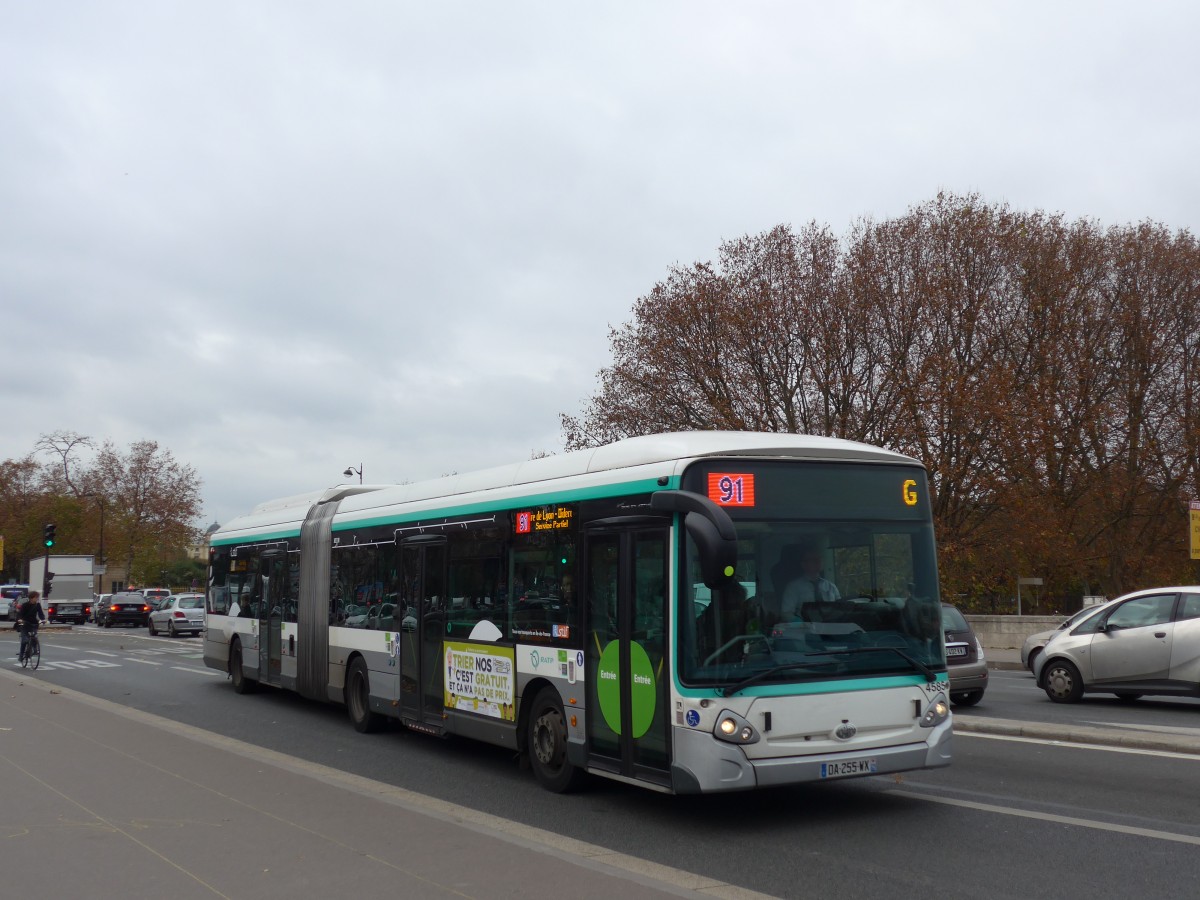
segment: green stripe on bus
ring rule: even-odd
[[[332,530],[337,532],[383,524],[412,522],[435,517],[451,517],[520,509],[524,507],[548,505],[554,503],[566,503],[650,493],[660,490],[677,489],[680,479],[672,475],[665,486],[656,479],[651,479],[554,492],[547,492],[515,498],[501,499],[427,509],[405,513],[378,515],[337,524]],[[411,503],[422,503],[427,501],[422,500]]]
[[[460,516],[519,509],[523,507],[575,502],[649,493],[660,490],[678,489],[680,480],[679,476],[670,476],[666,484],[660,484],[657,478],[596,486],[556,492],[546,492],[520,497],[425,509],[417,511],[372,516],[337,524],[332,530],[338,532],[392,523],[398,524],[431,518]],[[213,547],[246,544],[286,538],[298,538],[300,534],[299,522],[294,528],[234,536],[214,536],[210,543]],[[429,501],[419,500],[396,504],[402,508],[409,503],[424,503]],[[428,498],[435,501],[442,498]]]
[[[236,537],[214,538],[209,542],[211,546],[223,546],[247,544],[265,541],[299,537],[300,531],[298,527],[286,530],[257,533]]]
[[[793,682],[764,685],[755,685],[738,692],[735,696],[762,697],[813,695],[907,687],[924,685],[928,682],[923,675],[915,673],[911,675],[873,677],[867,678],[812,682]],[[715,692],[725,687],[693,688],[682,687],[677,680],[676,689],[681,696],[699,699],[712,698]],[[937,672],[935,680],[946,681],[946,672]]]

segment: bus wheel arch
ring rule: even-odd
[[[241,640],[235,636],[230,643],[229,660],[229,672],[233,687],[237,694],[246,694],[254,692],[257,688],[258,682],[247,677],[244,673]]]
[[[370,677],[367,665],[361,654],[355,653],[348,659],[346,675],[343,691],[343,698],[350,720],[356,731],[363,733],[373,733],[379,731],[384,723],[384,716],[370,709]]]
[[[533,682],[526,687],[525,695],[533,698],[531,702],[523,703],[519,733],[523,738],[523,748],[536,777],[542,786],[556,793],[568,793],[576,790],[582,785],[586,773],[568,759],[568,732],[566,716],[558,690],[550,682]]]

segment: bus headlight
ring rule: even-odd
[[[713,732],[715,737],[726,742],[742,745],[756,743],[760,737],[756,729],[741,716],[725,709],[717,718],[717,722]]]
[[[921,727],[930,728],[937,726],[943,722],[948,718],[950,711],[949,705],[943,697],[939,696],[928,708],[925,712],[920,721]]]

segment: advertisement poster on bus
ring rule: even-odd
[[[446,641],[444,645],[444,700],[446,708],[515,722],[515,706],[514,701],[515,681],[514,650],[509,648]]]

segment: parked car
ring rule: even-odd
[[[1026,639],[1021,650],[1021,661],[1023,666],[1032,672],[1036,661],[1048,641],[1059,632],[1073,627],[1085,618],[1098,610],[1100,605],[1085,607],[1066,619],[1055,628],[1033,634]]]
[[[107,605],[102,608],[98,624],[110,629],[114,624],[124,624],[138,626],[146,625],[150,609],[147,599],[141,592],[122,592],[112,594],[108,599]]]
[[[978,703],[984,695],[988,681],[988,671],[984,650],[966,619],[957,608],[949,604],[942,604],[942,627],[944,633],[951,703],[960,706],[972,706]]]
[[[150,611],[148,617],[148,627],[150,635],[156,635],[164,629],[171,638],[183,633],[199,634],[205,625],[204,594],[181,594],[171,596],[159,601],[157,606]]]
[[[1085,693],[1111,693],[1124,700],[1135,700],[1146,694],[1188,696],[1200,696],[1200,586],[1147,589],[1128,594],[1099,607],[1068,630],[1058,632],[1047,643],[1033,670],[1038,684],[1052,701],[1061,703],[1078,702]]]
[[[27,597],[29,592],[29,586],[22,584],[7,584],[0,587],[0,618],[7,620],[12,617],[13,608]]]

